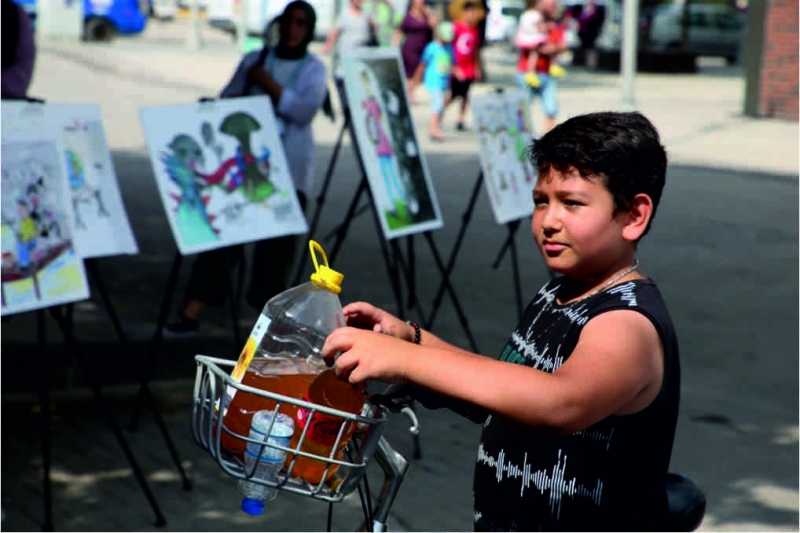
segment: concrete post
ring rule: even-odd
[[[760,106],[761,90],[762,58],[764,46],[766,14],[767,10],[766,1],[755,1],[748,4],[744,62],[744,72],[745,90],[743,111],[746,116],[758,117],[761,113]]]
[[[38,38],[71,41],[79,41],[83,38],[84,17],[83,0],[36,0],[36,33]]]
[[[622,97],[622,106],[624,110],[631,111],[635,110],[635,77],[637,62],[638,48],[637,44],[638,34],[639,0],[623,0],[623,17],[621,63]]]
[[[186,47],[190,50],[196,51],[202,47],[202,40],[200,32],[199,0],[192,0],[190,11],[190,23],[189,32],[186,39]]]

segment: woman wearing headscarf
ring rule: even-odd
[[[244,56],[226,87],[221,91],[220,98],[260,95],[266,95],[271,98],[289,168],[301,206],[305,209],[307,196],[311,191],[314,172],[315,146],[311,124],[315,115],[325,103],[326,113],[330,112],[325,65],[307,49],[313,38],[316,19],[314,8],[304,0],[295,0],[288,4],[281,15],[269,24],[265,32],[265,47]],[[205,305],[220,307],[224,305],[229,291],[229,270],[243,257],[244,245],[236,245],[199,254],[193,266],[183,306],[177,321],[166,326],[164,333],[168,335],[193,334],[198,328],[198,318]],[[255,244],[250,272],[250,284],[245,296],[246,303],[260,311],[268,299],[286,289],[292,272],[298,237],[293,235],[259,241]]]

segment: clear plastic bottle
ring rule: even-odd
[[[263,410],[258,412],[253,416],[249,434],[249,438],[261,442],[288,447],[294,432],[294,423],[291,417],[281,413],[276,416],[273,411]],[[283,450],[248,442],[244,453],[245,471],[248,475],[254,468],[252,479],[268,481],[277,481],[279,473],[283,466],[286,454]],[[256,515],[262,514],[265,502],[270,501],[277,497],[278,489],[270,486],[254,482],[243,478],[239,483],[240,492],[243,496],[242,509],[245,513]]]
[[[309,281],[280,293],[268,301],[252,331],[232,373],[232,378],[245,385],[302,400],[315,377],[327,367],[319,354],[326,338],[333,330],[346,324],[338,294],[341,292],[342,274],[330,268],[324,251],[318,243],[312,240],[309,246],[315,270]],[[226,394],[223,405],[223,422],[226,428],[237,435],[246,435],[253,415],[256,411],[276,409],[274,400],[242,391],[230,386]],[[222,450],[243,461],[246,441],[223,431],[221,437]],[[293,405],[282,404],[280,411],[295,420],[298,411]],[[319,252],[325,262],[320,265],[314,252]]]

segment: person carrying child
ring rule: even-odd
[[[454,34],[453,24],[446,21],[437,26],[434,40],[427,45],[422,54],[420,63],[416,70],[414,77],[414,83],[418,85],[420,78],[429,94],[432,113],[431,117],[429,134],[432,141],[443,142],[445,138],[440,129],[441,120],[445,105],[445,100],[450,84],[450,80],[453,68],[453,50],[451,44]]]
[[[458,118],[456,126],[457,131],[466,131],[465,118],[469,100],[469,93],[472,83],[483,79],[482,68],[480,57],[480,37],[478,31],[478,22],[484,15],[478,4],[473,0],[465,0],[460,12],[454,23],[454,36],[453,40],[454,60],[454,65],[450,83],[450,92],[445,102],[445,109],[456,99],[461,98]]]
[[[521,50],[527,50],[527,56],[523,59],[525,66],[524,81],[533,88],[541,88],[541,80],[537,74],[536,69],[539,58],[537,47],[547,41],[548,33],[556,29],[556,23],[552,20],[546,21],[536,6],[539,0],[529,0],[529,7],[520,18],[515,39],[515,45]],[[566,73],[562,66],[552,62],[549,67],[549,75],[555,78],[563,77]]]
[[[677,333],[656,283],[643,272],[636,257],[638,244],[650,229],[664,188],[668,159],[657,132],[649,120],[639,113],[601,112],[572,117],[543,136],[531,148],[531,157],[540,174],[533,191],[532,234],[548,268],[559,275],[544,285],[528,305],[497,359],[468,352],[363,301],[344,306],[348,326],[332,331],[321,352],[340,377],[359,387],[371,380],[404,385],[427,408],[447,407],[483,425],[474,472],[473,496],[475,531],[649,531],[663,526],[667,513],[666,483],[679,411],[680,373]]]
[[[545,133],[555,126],[558,113],[558,78],[564,75],[564,69],[555,64],[556,57],[567,50],[564,28],[555,22],[558,5],[557,0],[533,0],[536,9],[528,9],[520,21],[520,27],[530,26],[530,21],[541,20],[540,25],[544,31],[517,41],[517,46],[521,48],[517,68],[517,86],[530,89],[531,97],[536,95],[540,96],[545,117],[544,128]],[[526,43],[531,46],[521,46]],[[531,77],[532,72],[536,77]]]

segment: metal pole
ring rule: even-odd
[[[621,58],[622,100],[622,105],[624,109],[630,111],[635,110],[634,88],[637,58],[637,51],[639,6],[640,0],[623,0],[623,28]]]
[[[239,0],[239,12],[237,28],[237,41],[240,53],[244,53],[247,36],[247,26],[246,21],[248,0]]]
[[[190,27],[186,42],[186,47],[190,50],[196,51],[200,49],[202,45],[200,33],[199,1],[200,0],[192,0],[190,11]]]

